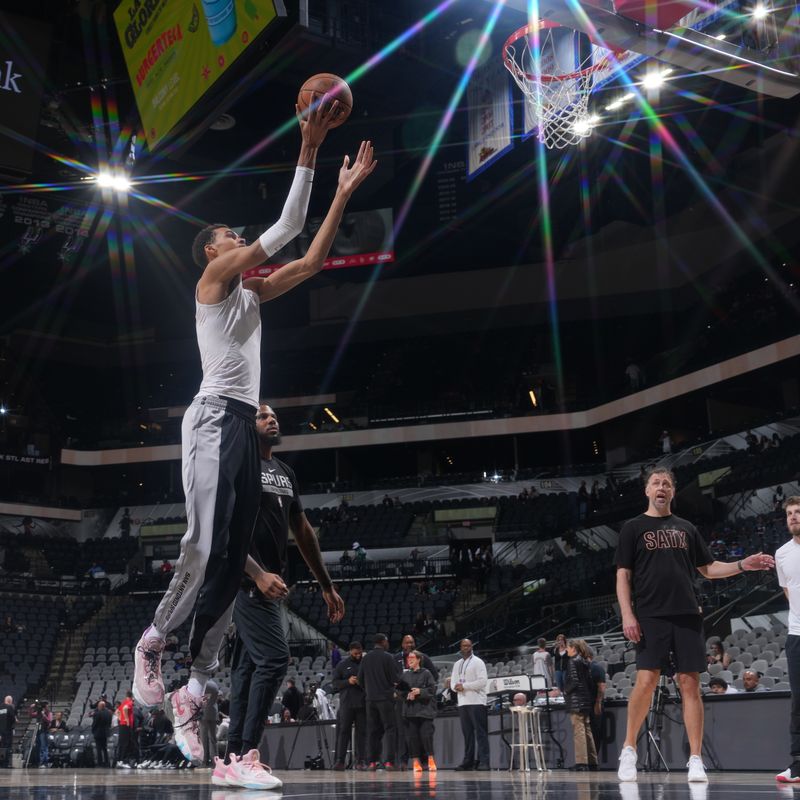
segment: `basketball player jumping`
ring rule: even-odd
[[[150,706],[164,702],[161,660],[165,639],[195,610],[190,640],[192,664],[189,683],[170,697],[175,723],[176,741],[185,756],[198,763],[203,757],[198,724],[205,684],[218,665],[217,654],[243,574],[260,500],[260,462],[255,420],[260,388],[260,303],[274,299],[320,271],[328,253],[350,196],[376,166],[370,142],[362,142],[353,165],[345,155],[332,204],[306,255],[265,278],[241,279],[242,273],[262,263],[299,233],[305,222],[317,151],[338,114],[336,102],[312,111],[301,121],[302,144],[294,180],[280,219],[250,245],[222,223],[204,228],[194,240],[193,258],[204,271],[196,287],[196,328],[203,370],[202,385],[184,417],[182,427],[182,470],[188,525],[172,581],[156,611],[152,625],[145,630],[136,648],[133,690],[138,702]],[[331,613],[341,617],[344,608],[337,608]]]

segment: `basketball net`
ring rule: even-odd
[[[555,33],[569,31],[559,24],[548,20],[539,20],[515,31],[507,40],[503,48],[503,62],[525,96],[536,125],[536,133],[539,141],[549,149],[561,149],[574,145],[592,133],[596,120],[590,113],[588,105],[593,86],[603,81],[614,71],[617,59],[621,54],[592,45],[586,54],[580,54],[580,48],[576,46],[571,51],[575,61],[564,65],[564,58],[559,59],[559,49]],[[534,34],[538,28],[539,48],[534,48]]]

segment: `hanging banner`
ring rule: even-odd
[[[51,30],[48,24],[0,12],[0,175],[15,180],[20,180],[30,173],[33,165],[34,145],[37,133],[46,69],[50,46]]]
[[[501,61],[493,59],[474,71],[467,91],[468,107],[468,144],[467,177],[471,179],[512,148],[513,112],[509,75]]]
[[[223,75],[233,63],[280,14],[284,8],[278,0],[128,0],[124,0],[114,12],[114,19],[149,148],[153,149]]]

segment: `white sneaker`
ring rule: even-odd
[[[688,772],[688,782],[708,782],[708,780],[703,762],[701,756],[691,756],[687,764]]]
[[[625,746],[622,751],[619,758],[618,779],[623,782],[633,782],[637,780],[637,752],[632,746]]]
[[[271,769],[267,766],[260,763],[260,755],[258,749],[253,749],[239,759],[230,763],[225,776],[225,780],[228,785],[249,789],[278,789],[283,786],[282,781],[271,774]]]

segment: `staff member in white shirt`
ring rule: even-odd
[[[448,682],[450,688],[457,693],[458,709],[464,741],[465,751],[463,761],[455,770],[490,770],[490,753],[488,735],[488,720],[486,687],[488,678],[485,662],[474,654],[472,642],[468,639],[463,639],[460,644],[461,660],[456,662]],[[478,760],[475,760],[475,742],[477,738]]]
[[[790,496],[784,503],[787,528],[793,538],[777,550],[775,558],[778,581],[789,603],[788,634],[785,645],[789,680],[792,700],[790,722],[790,753],[793,761],[788,768],[776,776],[776,781],[784,783],[800,783],[800,496]]]

